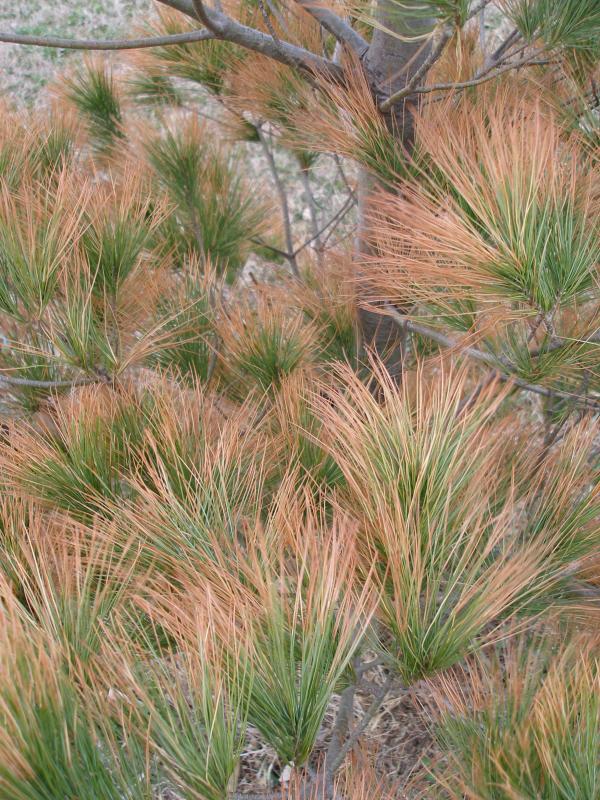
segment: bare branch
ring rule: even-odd
[[[385,682],[380,688],[369,707],[361,719],[358,725],[351,731],[350,735],[333,760],[326,765],[328,775],[334,775],[342,764],[346,756],[352,749],[360,737],[365,731],[387,696],[392,686],[394,679],[394,674],[390,672]]]
[[[349,197],[335,215],[317,231],[317,236],[320,237],[329,228],[337,224],[356,202],[355,198]],[[314,241],[316,237],[312,236],[294,251],[294,256],[297,255]]]
[[[283,40],[274,41],[271,35],[244,25],[224,14],[203,4],[198,0],[159,0],[160,2],[181,12],[192,18],[200,21],[213,32],[213,36],[262,54],[275,60],[311,73],[320,73],[339,80],[343,73],[341,67],[330,60],[294,44]]]
[[[274,39],[264,32],[245,26],[216,10],[207,8],[198,0],[159,0],[165,4],[203,23],[206,29],[167,36],[132,39],[101,40],[97,39],[73,39],[61,37],[24,35],[0,31],[0,42],[12,44],[67,49],[104,51],[138,49],[185,44],[219,38],[233,43],[250,50],[261,53],[282,63],[313,73],[318,72],[339,80],[342,75],[342,68],[330,60],[289,42]]]
[[[519,40],[520,34],[517,29],[513,29],[492,54],[490,60],[490,64],[494,64],[499,61],[506,51]]]
[[[0,32],[0,42],[14,44],[65,49],[110,51],[115,50],[141,49],[162,46],[177,45],[208,40],[215,38],[213,33],[208,30],[199,30],[179,34],[133,39],[99,40],[93,39],[74,39],[58,37],[43,37]]]
[[[268,12],[264,5],[263,0],[257,0],[262,17],[269,32],[279,51],[283,50],[282,49],[281,43],[278,35],[272,23]]]
[[[281,211],[284,230],[285,244],[287,251],[285,255],[295,276],[299,278],[299,271],[294,250],[290,213],[286,190],[279,174],[271,146],[260,124],[255,127],[278,195]]]
[[[481,12],[486,8],[486,6],[490,4],[492,0],[480,0],[480,2],[475,5],[470,11],[466,19],[469,20],[474,17]]]
[[[429,339],[448,349],[453,349],[473,359],[486,364],[497,370],[498,377],[504,381],[510,381],[518,388],[543,396],[553,398],[559,398],[575,402],[578,406],[600,411],[600,400],[592,398],[579,396],[572,393],[526,382],[515,375],[516,367],[505,359],[501,359],[473,347],[463,345],[440,331],[423,324],[410,321],[389,303],[384,303],[384,310],[401,328]]]
[[[192,0],[194,10],[196,16],[206,28],[212,31],[216,37],[220,35],[222,26],[218,24],[217,20],[211,20],[207,13],[202,0]],[[217,14],[222,13],[217,11]]]
[[[322,27],[336,38],[338,42],[346,45],[361,58],[365,55],[369,47],[368,43],[358,32],[353,29],[351,25],[336,14],[319,3],[319,0],[295,0],[300,5],[320,23]]]
[[[318,260],[322,261],[322,252],[319,227],[317,205],[310,184],[310,170],[300,164],[300,175],[303,186],[305,198],[309,211],[310,216],[311,232],[312,239],[317,255]]]
[[[101,378],[84,377],[67,380],[38,380],[0,374],[0,386],[5,385],[7,386],[39,388],[43,389],[66,388],[89,384],[97,382]]]

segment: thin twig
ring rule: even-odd
[[[203,8],[199,0],[158,0],[164,4],[175,9],[195,19],[201,19],[201,13],[207,29],[160,37],[147,37],[136,39],[101,40],[97,39],[77,39],[49,36],[35,36],[0,31],[0,42],[14,44],[64,49],[91,50],[117,50],[140,49],[161,46],[169,46],[218,38],[235,43],[247,49],[264,54],[276,60],[303,70],[311,74],[317,72],[336,78],[342,77],[342,68],[330,60],[314,53],[290,42],[281,42],[278,49],[269,34],[242,24],[217,10]]]
[[[517,41],[519,40],[520,36],[518,29],[514,28],[500,44],[492,54],[489,63],[492,65],[498,62],[506,51],[510,47]]]
[[[546,59],[534,59],[533,56],[528,59],[523,60],[516,63],[511,63],[498,68],[481,77],[459,82],[443,83],[417,87],[412,90],[411,94],[424,94],[442,91],[459,90],[476,86],[492,80],[509,71],[526,67],[546,65],[551,62]]]
[[[485,10],[486,6],[490,4],[493,0],[480,0],[480,2],[473,7],[470,11],[466,18],[467,21],[474,17],[478,14]]]
[[[548,424],[549,420],[547,420],[547,428],[544,438],[543,447],[537,459],[534,468],[534,472],[541,466],[546,456],[557,441],[560,435],[576,408],[577,403],[572,400],[569,401],[567,410],[560,421],[554,426]],[[580,391],[583,390],[585,396],[587,393],[589,381],[589,372],[586,370],[583,375]],[[586,416],[581,412],[579,422]],[[575,426],[571,426],[571,430]]]
[[[332,237],[336,229],[336,226],[332,227],[328,233],[324,237],[322,241],[322,246],[324,251],[335,248],[339,248],[342,243],[354,237],[355,234],[358,229],[358,225],[354,224],[350,229],[345,232],[340,236],[338,236],[336,240],[329,245],[329,241]]]
[[[515,50],[509,50],[521,38],[517,31],[513,31],[489,59],[484,59],[484,64],[469,80],[462,83],[451,83],[428,87],[422,87],[423,89],[428,88],[433,92],[460,89],[478,85],[496,77],[504,72],[524,66],[532,66],[550,62],[532,61],[523,58],[519,61],[508,64],[508,60],[523,54],[528,47],[527,43]],[[438,102],[440,98],[436,98],[428,102]],[[415,94],[424,92],[415,89]],[[529,58],[533,58],[538,53],[534,53]]]
[[[224,15],[217,11],[217,19],[211,19],[206,9],[202,0],[191,0],[197,17],[207,29],[213,32],[217,36],[221,36],[223,27],[219,19],[224,16]]]
[[[328,222],[320,228],[317,233],[319,237],[329,228],[337,224],[356,202],[355,198],[349,197],[344,204]],[[294,251],[293,255],[296,256],[303,250],[311,244],[314,239],[312,237],[306,241]]]
[[[457,419],[463,413],[469,410],[474,404],[481,393],[495,380],[499,377],[497,370],[491,370],[489,374],[479,382],[471,394],[462,400],[459,404],[456,414]]]
[[[430,43],[430,37],[426,37],[410,58],[395,72],[390,75],[387,81],[388,85],[392,85],[401,76],[408,73],[413,65]]]
[[[281,52],[283,52],[283,48],[280,40],[271,21],[269,14],[262,0],[257,0],[260,11],[266,26],[277,48]]]
[[[349,197],[355,198],[356,194],[349,182],[342,164],[340,157],[337,153],[333,153],[332,155],[337,167],[338,172],[345,187],[347,193]]]
[[[535,357],[575,344],[579,345],[594,344],[600,344],[600,333],[596,333],[584,339],[573,339],[557,338],[546,345],[543,345],[534,350],[530,351],[530,356]]]
[[[289,27],[284,17],[281,12],[281,10],[277,8],[276,0],[267,0],[267,5],[272,15],[273,15],[282,31],[284,31],[288,37],[290,33]]]
[[[310,217],[312,240],[314,244],[319,262],[322,260],[322,252],[320,240],[320,236],[317,211],[315,199],[310,184],[310,170],[300,165],[300,173]]]
[[[439,39],[426,58],[408,82],[405,87],[394,93],[379,105],[380,111],[385,112],[398,102],[414,92],[419,82],[439,58],[453,34],[454,30],[451,25],[446,25],[440,30]]]
[[[283,224],[285,241],[287,250],[286,257],[295,276],[299,278],[299,271],[294,250],[293,239],[289,207],[286,190],[280,177],[270,143],[265,135],[260,124],[256,126],[257,134],[267,161],[276,190],[278,194]]]
[[[290,254],[287,252],[270,244],[259,237],[251,237],[250,240],[253,244],[259,245],[260,247],[265,248],[269,250],[275,254],[283,258],[288,259],[290,258]]]

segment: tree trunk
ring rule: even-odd
[[[391,94],[405,87],[428,55],[430,45],[421,41],[404,41],[377,28],[373,34],[372,41],[364,59],[364,66],[374,95],[378,103]],[[369,310],[359,308],[359,322],[363,347],[375,352],[384,362],[389,373],[396,382],[401,381],[406,336],[392,319]],[[359,176],[358,191],[358,203],[359,223],[357,248],[359,255],[371,252],[368,240],[368,215],[369,197],[372,191],[377,188],[377,181],[363,168]],[[406,102],[402,101],[385,114],[386,123],[408,151],[412,148],[414,138],[413,119]],[[390,0],[378,0],[378,19],[386,28],[397,30],[397,6]],[[433,21],[420,19],[407,19],[403,14],[403,22],[413,35],[431,29]],[[363,300],[370,301],[367,287],[362,287],[360,293]]]

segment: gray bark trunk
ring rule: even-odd
[[[372,42],[364,58],[364,65],[373,93],[378,101],[403,88],[426,58],[430,48],[421,41],[403,41],[376,28],[373,34]],[[359,309],[359,320],[363,346],[376,353],[383,360],[390,375],[398,383],[401,379],[406,336],[392,319],[365,309]],[[369,197],[376,184],[375,179],[363,169],[360,174],[358,190],[359,200],[359,216],[358,253],[369,253],[366,218],[368,215]],[[414,133],[412,116],[406,102],[401,102],[385,115],[386,123],[409,151],[413,145]],[[378,17],[382,24],[393,30],[397,29],[397,6],[387,0],[379,0]],[[430,29],[433,23],[426,20],[408,20],[404,22],[415,33]],[[361,293],[364,300],[369,300],[368,290],[363,288]]]

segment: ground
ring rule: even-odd
[[[146,12],[149,6],[148,0],[99,0],[43,2],[36,0],[23,0],[18,4],[0,3],[0,30],[22,34],[90,38],[126,37],[140,12]],[[0,57],[1,91],[21,104],[30,104],[43,101],[39,91],[70,59],[82,57],[75,51],[1,44]]]

